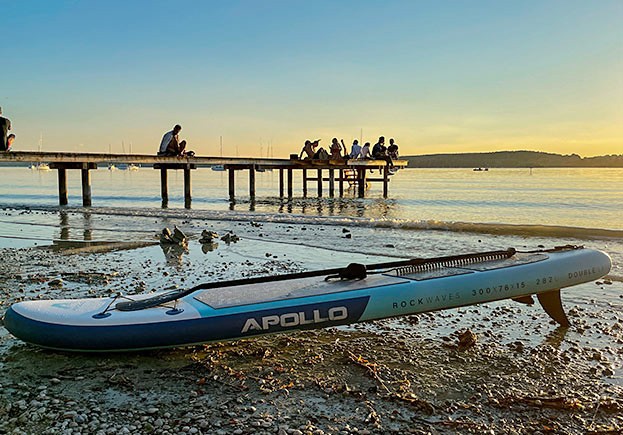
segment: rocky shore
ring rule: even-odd
[[[590,298],[565,303],[573,326],[568,329],[556,328],[538,308],[515,304],[511,301],[344,327],[178,349],[122,354],[73,354],[43,350],[18,341],[0,326],[0,433],[31,434],[252,434],[504,433],[620,433],[623,429],[623,282],[587,283],[573,291],[608,294],[606,299]],[[237,243],[203,250],[198,235],[189,235],[189,244],[172,253],[158,244],[90,250],[38,248],[0,249],[5,267],[0,272],[0,315],[11,304],[23,299],[104,296],[120,291],[130,293],[188,286],[201,281],[302,270],[310,266],[294,249],[268,250],[258,242],[241,237]],[[253,257],[245,253],[263,250]]]

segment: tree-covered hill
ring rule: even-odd
[[[478,153],[444,154],[421,155],[411,156],[401,156],[401,158],[409,161],[409,168],[445,168],[449,167],[464,168],[510,168],[519,167],[523,168],[534,167],[623,167],[623,155],[612,155],[589,157],[581,157],[577,154],[565,155],[532,151],[499,151],[501,152]]]

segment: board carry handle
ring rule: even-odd
[[[334,275],[330,278],[351,279],[361,279],[361,273],[352,278],[349,272],[354,269],[360,271],[362,265],[352,266],[357,263],[353,263],[345,268],[335,268],[322,270],[302,272],[280,275],[239,279],[227,281],[203,283],[189,289],[169,292],[158,295],[151,298],[135,301],[128,301],[118,302],[114,308],[120,311],[135,311],[155,307],[182,298],[200,290],[282,281],[305,278]],[[408,266],[413,267],[420,267],[426,270],[442,267],[455,267],[475,262],[490,261],[512,257],[516,252],[515,248],[510,249],[432,258],[416,258],[407,260],[379,263],[363,266],[366,271],[378,271]]]

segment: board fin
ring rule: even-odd
[[[532,305],[534,304],[534,300],[531,295],[526,295],[528,296],[523,296],[512,298],[513,302],[514,301],[528,305]]]
[[[537,294],[537,297],[542,307],[550,317],[562,326],[569,327],[570,323],[563,309],[560,296],[560,288],[546,292]]]

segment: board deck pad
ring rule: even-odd
[[[516,266],[534,263],[546,260],[550,257],[542,253],[516,253],[514,256],[504,259],[471,264],[463,268],[478,271],[485,271]]]
[[[373,287],[379,287],[404,283],[409,281],[401,277],[382,275],[370,275],[364,280],[337,280],[325,281],[316,277],[304,278],[286,281],[260,283],[205,290],[194,296],[195,299],[215,309],[219,309],[282,300],[294,299],[303,297],[318,296],[348,291],[362,290]]]
[[[412,273],[403,273],[395,274],[391,272],[386,275],[395,276],[411,280],[420,281],[446,277],[462,275],[474,273],[475,271],[458,268],[442,267],[437,269],[420,272]]]
[[[195,299],[215,309],[229,308],[266,302],[271,302],[357,290],[403,283],[414,280],[420,281],[469,274],[478,271],[484,271],[523,265],[545,260],[549,257],[544,254],[518,254],[508,258],[469,264],[462,267],[447,267],[441,266],[431,270],[409,273],[401,273],[400,268],[395,272],[376,275],[368,275],[364,280],[334,280],[328,281],[320,280],[316,277],[304,278],[287,281],[270,282],[235,286],[205,290],[194,296]]]

